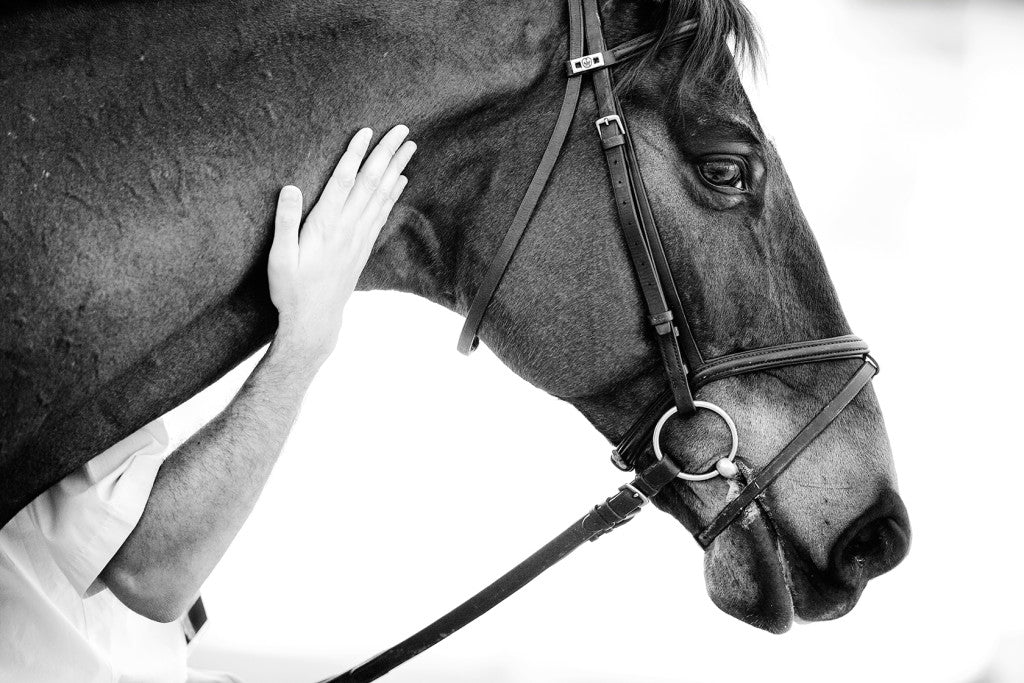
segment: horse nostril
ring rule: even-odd
[[[908,553],[910,542],[909,524],[905,508],[898,496],[894,492],[884,497],[849,527],[833,548],[831,562],[833,575],[844,583],[853,586],[861,586],[870,580],[894,568]]]
[[[888,518],[875,520],[864,527],[853,537],[844,550],[843,555],[843,564],[856,566],[866,581],[893,568],[905,555],[906,544],[902,542],[903,536],[895,520]]]

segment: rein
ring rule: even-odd
[[[597,0],[568,0],[569,27],[566,89],[556,123],[535,174],[469,308],[457,348],[466,355],[478,346],[478,333],[490,303],[529,224],[562,149],[576,113],[584,77],[591,76],[599,115],[594,125],[604,152],[617,212],[643,296],[650,323],[668,378],[668,388],[643,411],[613,451],[612,463],[624,471],[635,469],[650,449],[656,459],[638,475],[517,566],[447,614],[405,640],[348,671],[321,683],[366,682],[375,680],[459,630],[503,601],[587,541],[593,541],[631,520],[649,500],[677,478],[693,482],[722,477],[742,483],[742,489],[695,538],[706,550],[789,466],[835,420],[879,371],[865,343],[854,335],[791,343],[740,352],[705,361],[689,326],[653,216],[625,118],[614,88],[610,68],[643,54],[660,40],[664,46],[690,38],[699,23],[689,20],[665,36],[649,33],[610,49],[606,48]],[[862,364],[843,387],[768,464],[746,481],[734,461],[739,446],[736,426],[728,413],[717,405],[693,399],[699,388],[721,379],[783,367],[860,358]],[[662,453],[659,434],[671,417],[689,418],[699,410],[713,411],[728,425],[732,438],[731,452],[706,473],[687,473]]]

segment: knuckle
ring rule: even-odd
[[[348,190],[352,188],[355,179],[353,174],[348,171],[336,174],[335,173],[334,180],[335,187],[341,190]]]
[[[367,187],[371,190],[376,190],[380,187],[382,180],[382,173],[375,171],[370,171],[365,173],[364,180]]]

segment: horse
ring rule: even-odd
[[[465,315],[540,156],[565,86],[567,16],[564,3],[536,0],[397,3],[384,0],[257,0],[237,2],[43,0],[8,4],[0,18],[0,523],[89,458],[208,386],[271,339],[277,322],[265,275],[275,193],[282,184],[321,188],[347,139],[362,125],[408,124],[419,146],[409,188],[381,234],[358,288],[410,292]],[[684,44],[655,44],[615,76],[655,215],[696,342],[706,358],[779,343],[838,336],[850,331],[822,258],[778,154],[763,130],[740,81],[743,53],[757,54],[757,27],[739,0],[603,0],[604,31],[611,46],[652,30],[666,36],[684,21],[697,20],[696,34]],[[548,185],[478,332],[490,349],[521,378],[576,407],[608,440],[617,441],[667,383],[624,243],[593,128],[595,104],[584,96]],[[854,607],[869,580],[897,566],[909,549],[910,531],[877,398],[869,386],[766,493],[709,546],[704,556],[707,593],[723,611],[757,628],[781,634],[795,621],[837,619]],[[741,444],[737,460],[752,471],[764,465],[849,375],[853,361],[806,364],[727,378],[700,391],[735,417]],[[707,524],[736,492],[735,483],[720,479],[699,486],[670,483],[653,501],[692,532]],[[706,415],[665,429],[663,448],[692,471],[708,467],[721,443],[721,427]],[[401,319],[378,333],[411,336]]]

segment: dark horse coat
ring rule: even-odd
[[[498,101],[513,91],[537,85],[543,56],[557,49],[560,7],[556,4],[537,14],[543,33],[528,27],[509,33],[499,5],[489,7],[491,22],[456,7],[410,13],[400,3],[280,2],[22,2],[0,10],[0,524],[52,483],[107,446],[206,387],[268,340],[277,323],[264,278],[265,256],[275,193],[286,182],[314,190],[322,183],[352,131],[363,125],[411,124],[436,173],[458,180],[457,161],[464,167],[490,150],[463,148],[447,140],[459,122],[506,119],[516,111]],[[360,286],[402,288],[451,304],[450,283],[423,288],[411,262],[441,259],[440,247],[433,236],[374,259]],[[448,51],[444,43],[478,23],[476,50],[486,42],[506,56],[484,74]],[[454,189],[427,178],[417,184],[430,195],[434,217],[469,216],[474,183]],[[419,214],[399,207],[392,224],[422,224]]]

